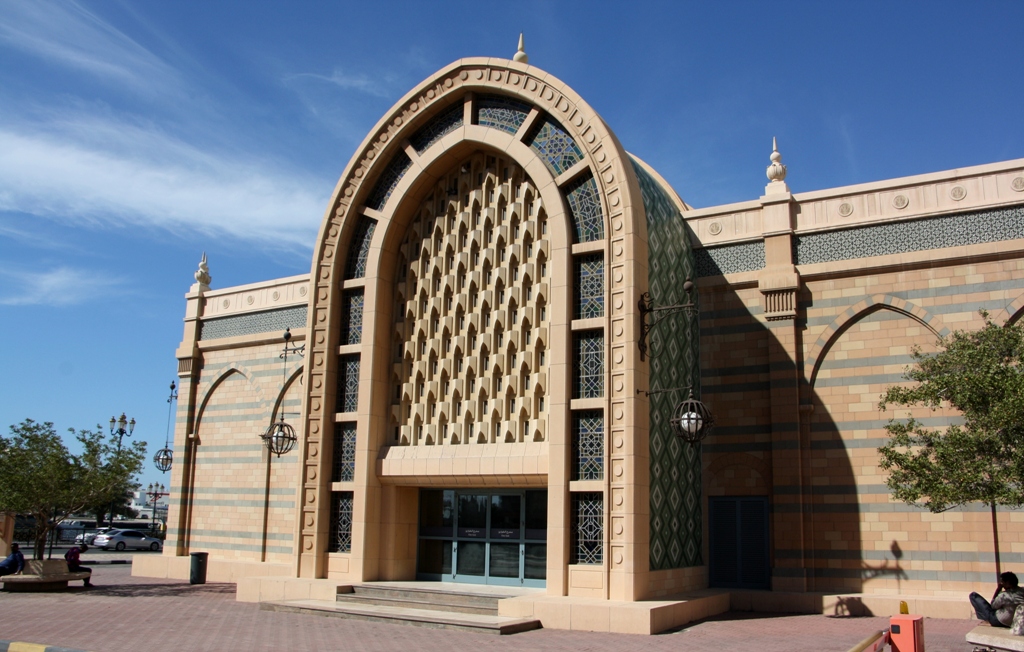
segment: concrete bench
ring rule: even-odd
[[[67,588],[69,581],[78,580],[88,580],[92,575],[87,572],[70,572],[65,560],[27,560],[22,575],[7,575],[0,578],[0,583],[4,583],[4,588],[11,592],[47,591]]]
[[[967,642],[974,645],[976,650],[1017,651],[1024,652],[1024,636],[1013,635],[1010,629],[984,625],[973,628],[965,637]]]

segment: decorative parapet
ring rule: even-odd
[[[854,228],[890,222],[899,222],[956,213],[966,213],[997,207],[1024,203],[1024,159],[1017,160],[798,194],[793,195],[796,234]],[[762,238],[765,230],[764,207],[760,200],[750,201],[688,211],[684,215],[691,232],[695,247],[702,248],[730,245]]]
[[[295,276],[252,284],[207,291],[204,296],[206,300],[202,315],[202,319],[211,319],[252,312],[264,311],[307,304],[309,297],[309,274]]]

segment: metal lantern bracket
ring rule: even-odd
[[[648,350],[647,345],[648,336],[651,332],[664,318],[681,311],[690,317],[698,313],[697,305],[689,298],[685,303],[663,306],[655,306],[654,301],[649,292],[644,292],[638,302],[638,306],[640,317],[640,335],[637,343],[641,361],[646,359]],[[683,285],[684,292],[689,296],[694,286],[688,278]]]
[[[158,450],[154,456],[153,461],[156,468],[162,472],[167,472],[172,467],[173,461],[173,451],[169,444],[169,430],[173,408],[173,401],[177,399],[176,384],[172,381],[170,385],[170,394],[167,400],[169,406],[164,448]]]
[[[267,449],[278,457],[291,451],[298,440],[293,427],[285,423],[283,396],[279,414],[279,419],[271,424],[264,433],[260,435]],[[279,356],[283,361],[283,375],[282,392],[287,382],[287,359],[289,354],[296,354],[304,358],[305,345],[295,346],[290,346],[291,334],[287,327],[283,335],[284,343],[283,351]]]

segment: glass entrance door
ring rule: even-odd
[[[546,575],[546,522],[547,490],[424,490],[420,490],[420,512],[417,579],[487,584],[527,586],[544,586]]]

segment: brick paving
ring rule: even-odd
[[[539,630],[507,637],[296,614],[261,611],[256,604],[234,602],[234,584],[190,585],[184,581],[131,577],[130,567],[104,566],[94,570],[95,589],[85,590],[78,583],[66,592],[42,594],[0,592],[0,639],[60,646],[94,651],[135,649],[147,651],[219,652],[277,650],[292,652],[325,652],[334,650],[444,652],[478,649],[496,652],[531,651],[615,652],[755,649],[759,652],[845,651],[872,632],[887,626],[888,618],[833,618],[813,615],[773,616],[766,614],[732,613],[654,637],[553,630]],[[971,650],[963,636],[978,623],[972,620],[927,619],[925,627],[928,652],[963,652]]]

